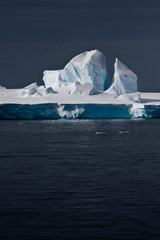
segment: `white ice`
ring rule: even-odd
[[[38,92],[37,91],[38,86],[36,82],[34,83],[33,83],[29,85],[22,89],[21,96],[22,97],[27,97],[33,95],[34,95]]]
[[[94,95],[99,93],[99,91],[97,91],[93,85],[94,84],[92,84],[88,82],[87,83],[81,84],[76,86],[75,89],[70,93],[73,95]]]
[[[79,82],[80,84],[91,83],[96,90],[100,90],[101,91],[105,90],[108,86],[108,76],[106,68],[106,61],[105,57],[100,51],[96,50],[91,50],[93,51],[87,51],[83,53],[82,53],[75,57],[65,66],[63,70],[50,71],[48,70],[44,71],[43,81],[44,81],[46,87],[53,87],[54,89],[54,86],[60,83],[65,83],[63,84],[70,83]]]

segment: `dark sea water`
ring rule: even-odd
[[[160,120],[153,120],[89,120],[27,121],[0,121],[0,240],[7,240],[28,240],[32,239],[39,240],[56,239],[69,240],[90,239],[127,240],[160,239]]]

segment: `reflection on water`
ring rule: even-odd
[[[0,222],[0,235],[1,239],[107,239],[160,239],[160,233],[160,197],[159,193],[160,185],[160,120],[99,120],[93,121],[82,120],[34,121],[0,121],[0,128],[1,135],[0,146]]]

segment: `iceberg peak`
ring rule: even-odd
[[[106,62],[105,57],[99,50],[95,49],[96,50],[86,51],[76,56],[69,62],[71,62],[77,65],[79,65],[83,67],[87,64],[91,64],[99,67],[103,69],[106,69]]]
[[[125,75],[128,77],[137,78],[136,74],[132,71],[125,65],[119,60],[117,59],[119,58],[116,58],[114,66],[115,70],[115,72],[116,74]]]
[[[107,89],[108,87],[108,74],[106,68],[106,60],[104,54],[100,52],[100,51],[96,49],[97,50],[86,51],[78,55],[71,59],[69,63],[65,66],[63,70],[49,71],[44,71],[43,82],[44,80],[45,86],[46,87],[52,87],[60,81],[62,84],[78,82],[81,84],[89,83],[92,84],[95,89],[99,91],[103,91]]]
[[[137,92],[137,78],[136,74],[132,72],[129,68],[116,58],[114,66],[114,74],[111,86],[110,87],[106,92],[115,95],[119,95],[117,96],[124,94],[128,94]]]

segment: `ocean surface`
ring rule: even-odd
[[[160,240],[160,119],[150,120],[80,120],[14,121],[0,121],[0,240],[45,240],[49,239],[56,240],[106,239],[111,240]]]

